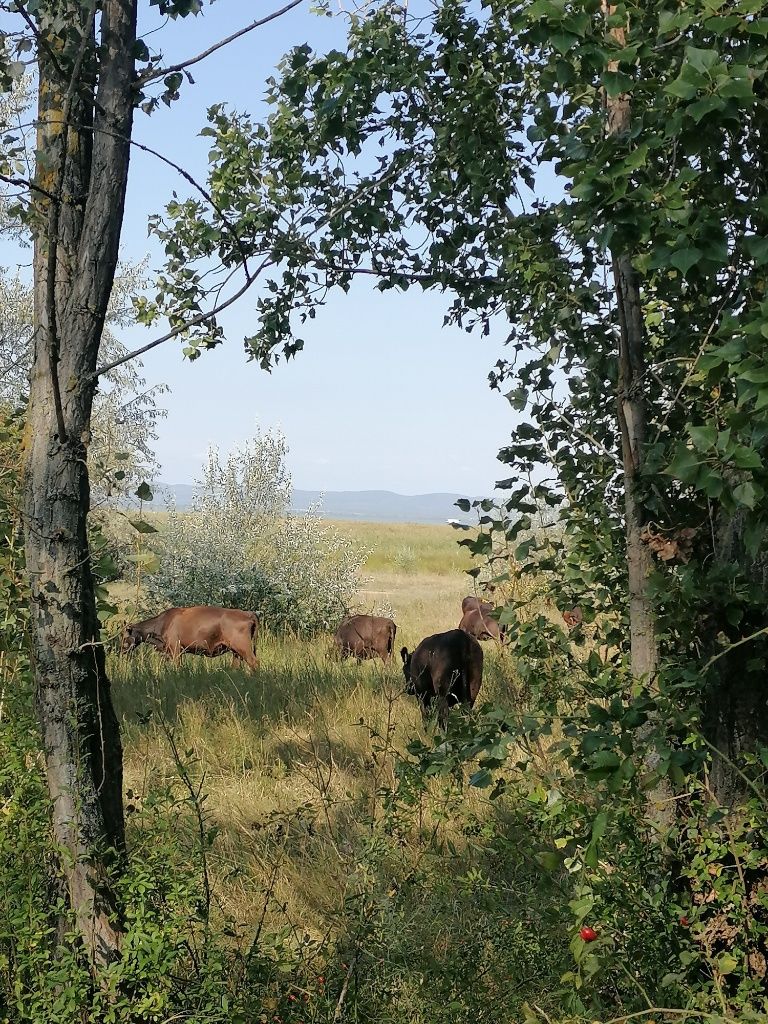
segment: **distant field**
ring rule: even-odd
[[[458,541],[471,534],[445,525],[433,525],[398,523],[371,523],[340,521],[330,521],[333,526],[371,550],[365,568],[370,573],[382,572],[407,575],[423,572],[439,575],[452,575],[471,567],[472,562],[466,548],[458,546]]]

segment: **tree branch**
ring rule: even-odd
[[[60,197],[29,180],[24,178],[16,178],[0,173],[0,180],[10,185],[17,187],[22,187],[40,194],[53,203],[60,203],[65,200]]]
[[[181,71],[205,59],[215,52],[257,28],[276,19],[299,5],[303,0],[292,0],[288,4],[261,19],[255,21],[216,43],[201,53],[193,57],[174,65],[149,71],[138,77],[136,84],[140,87],[176,72]]]
[[[102,376],[118,366],[153,349],[163,343],[181,335],[190,328],[201,324],[211,319],[227,308],[240,298],[252,285],[261,273],[273,260],[268,259],[263,262],[254,275],[248,277],[242,287],[226,300],[208,312],[200,314],[189,321],[173,329],[162,336],[143,346],[128,353],[122,357],[100,367],[91,375],[94,379]]]

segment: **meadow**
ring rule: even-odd
[[[424,792],[408,793],[409,744],[428,738],[415,700],[405,694],[399,656],[389,665],[336,660],[329,636],[306,642],[262,633],[257,644],[261,670],[253,675],[233,665],[228,656],[211,660],[186,656],[177,670],[153,651],[112,657],[111,672],[123,732],[130,840],[151,866],[169,843],[181,874],[202,876],[207,919],[226,932],[246,971],[258,969],[262,1003],[274,1011],[261,1019],[280,1021],[362,1020],[390,1023],[522,1020],[527,999],[545,1011],[554,1004],[558,979],[569,961],[567,911],[558,901],[555,881],[538,866],[524,806],[490,796],[455,777],[435,778]],[[462,595],[472,592],[469,557],[450,526],[341,524],[370,550],[358,602],[361,611],[391,607],[398,626],[396,649],[413,646],[425,635],[457,626]],[[481,699],[519,708],[522,697],[511,653],[487,642]],[[148,870],[158,884],[164,864]]]

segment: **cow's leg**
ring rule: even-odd
[[[246,643],[234,645],[227,648],[232,652],[235,657],[245,662],[248,667],[254,672],[259,669],[259,662],[254,652],[250,640]]]
[[[432,697],[433,696],[431,692],[423,692],[418,694],[418,698],[421,708],[423,724],[426,725],[429,719],[431,711]]]
[[[437,698],[437,720],[438,726],[443,732],[447,729],[449,706],[449,694],[440,692]]]

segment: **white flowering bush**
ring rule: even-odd
[[[290,513],[291,480],[285,465],[287,446],[282,433],[265,431],[222,461],[217,450],[210,449],[198,493],[187,513],[170,508],[167,525],[155,542],[161,563],[147,583],[157,605],[213,604],[255,611],[269,630],[313,633],[333,627],[345,613],[360,582],[359,573],[367,552],[321,519],[316,507],[299,516]]]

